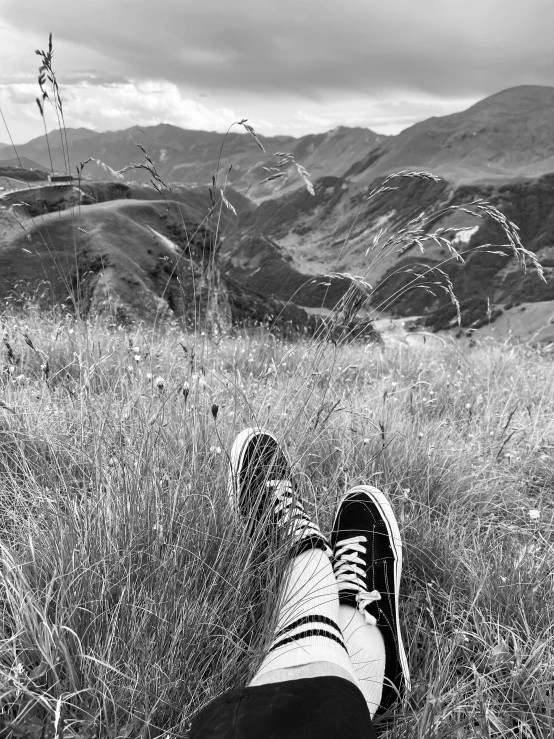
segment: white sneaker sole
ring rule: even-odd
[[[358,485],[348,490],[339,505],[339,510],[345,498],[353,493],[360,492],[366,493],[378,510],[386,525],[395,559],[394,573],[395,577],[395,611],[399,658],[405,682],[406,691],[409,692],[411,688],[411,683],[409,667],[400,629],[399,612],[399,587],[402,569],[402,539],[396,518],[391,505],[385,494],[373,486],[365,485]],[[338,511],[333,525],[333,529],[338,515]]]
[[[251,428],[241,431],[236,437],[231,449],[230,456],[230,470],[228,486],[228,495],[231,506],[236,513],[240,513],[239,497],[240,481],[239,472],[242,466],[246,450],[251,440],[258,435],[266,435],[274,440],[278,444],[276,437],[270,432],[264,429],[258,428]]]

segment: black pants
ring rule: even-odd
[[[205,707],[194,719],[189,739],[375,739],[375,734],[366,702],[360,690],[348,680],[335,676],[321,676],[231,690],[221,695]]]

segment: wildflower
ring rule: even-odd
[[[366,445],[370,443],[370,439],[368,438],[364,438],[363,440],[363,444]]]
[[[537,509],[530,509],[528,512],[529,518],[533,520],[538,520],[540,517],[540,511]]]
[[[466,409],[469,410],[471,409],[471,403],[466,403],[465,406]]]
[[[134,346],[133,348],[132,346],[132,350],[135,354],[139,354],[140,352],[140,347],[138,346]]]
[[[153,373],[146,373],[146,379],[151,380],[152,380],[153,375],[151,374]]]
[[[211,408],[211,413],[215,421],[217,418],[219,408],[218,404],[216,404],[214,403]]]
[[[210,452],[218,455],[221,454],[221,447],[217,446],[211,446],[210,448]]]
[[[137,362],[137,363],[141,361],[141,357],[140,354],[135,354],[134,357],[135,362]]]
[[[185,401],[185,403],[190,393],[190,389],[189,382],[185,381],[182,386],[181,390]]]
[[[159,376],[158,376],[154,379],[154,383],[158,390],[163,391],[165,386],[165,381],[163,377]]]

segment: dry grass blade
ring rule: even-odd
[[[239,120],[239,124],[243,126],[244,128],[254,139],[259,148],[265,153],[265,149],[258,137],[253,127],[246,122],[249,119],[244,119],[240,121]]]
[[[226,208],[232,212],[236,217],[238,215],[237,214],[236,210],[233,205],[229,202],[225,195],[224,191],[220,188],[220,192],[222,200],[222,201]]]
[[[314,188],[307,171],[301,164],[296,163],[296,168],[303,180],[309,193],[313,196],[315,196],[315,192]]]
[[[260,185],[265,183],[271,181],[281,178],[285,176],[285,172],[279,172],[275,174],[273,174],[264,179],[259,182]]]

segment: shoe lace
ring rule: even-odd
[[[295,543],[296,543],[310,536],[315,536],[325,539],[320,529],[310,518],[306,512],[292,484],[289,480],[269,480],[265,483],[275,497],[276,501],[274,510],[278,525],[287,528]]]
[[[365,581],[366,571],[366,561],[359,555],[365,555],[367,551],[367,536],[360,535],[345,539],[337,542],[335,556],[335,565],[334,569],[339,591],[356,591],[356,601],[360,612],[364,617],[367,623],[375,626],[378,620],[366,610],[368,605],[381,599],[380,593],[376,590],[369,592]]]

